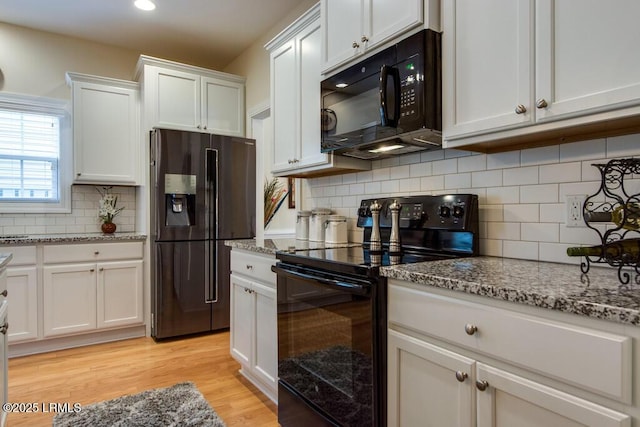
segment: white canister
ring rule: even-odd
[[[325,223],[328,217],[331,213],[331,210],[326,208],[316,208],[311,211],[311,215],[309,225],[309,241],[324,242],[325,240]]]
[[[296,239],[305,241],[309,239],[309,220],[311,215],[311,211],[297,211],[296,232]]]
[[[342,244],[348,242],[347,229],[347,220],[345,216],[337,215],[329,215],[326,221],[325,243],[332,244]]]

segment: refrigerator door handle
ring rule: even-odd
[[[217,278],[218,262],[215,246],[212,250],[211,246],[216,244],[218,237],[217,223],[219,179],[218,172],[218,157],[219,153],[217,149],[209,148],[205,148],[205,208],[207,213],[206,234],[209,243],[205,247],[205,256],[206,262],[205,271],[205,302],[209,304],[217,302],[218,290],[218,282]],[[213,216],[211,213],[213,207]]]

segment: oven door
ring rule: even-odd
[[[376,342],[375,333],[375,312],[372,294],[375,288],[371,280],[338,275],[334,273],[278,263],[273,269],[277,274],[278,326],[279,423],[284,427],[295,426],[337,425],[344,426],[373,426],[377,421],[375,400],[378,395],[374,393],[376,378],[374,359]],[[310,422],[310,411],[320,416],[317,423]]]

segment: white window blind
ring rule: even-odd
[[[57,115],[0,109],[0,201],[51,202],[58,202],[60,198],[58,165],[60,157],[60,119]]]

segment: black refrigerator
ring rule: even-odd
[[[155,128],[151,133],[150,159],[151,209],[151,262],[151,331],[155,340],[228,328],[230,313],[230,248],[224,245],[224,240],[255,238],[256,210],[255,141],[249,139]]]

